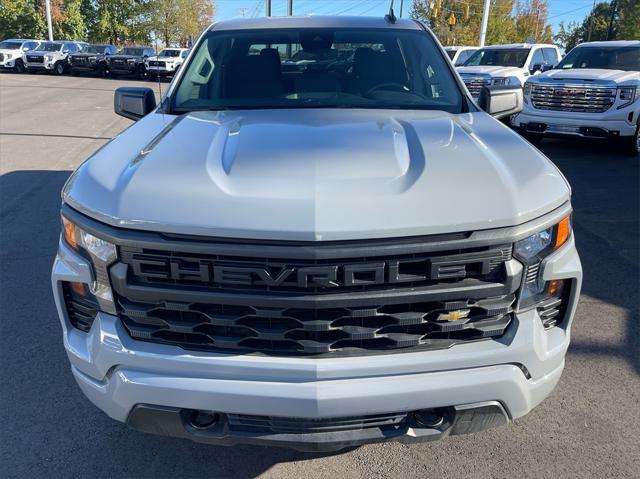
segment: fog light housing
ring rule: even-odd
[[[64,302],[67,312],[67,316],[71,325],[75,328],[85,332],[89,331],[99,311],[99,305],[97,299],[89,290],[88,285],[78,282],[66,282],[62,282],[62,287]]]

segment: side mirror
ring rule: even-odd
[[[143,87],[121,87],[115,90],[114,101],[114,109],[115,113],[126,118],[136,121],[142,118],[152,111],[156,108],[156,102],[155,95],[152,89]]]
[[[542,65],[540,69],[541,72],[545,72],[553,69],[554,67],[554,65],[548,64],[544,65]]]
[[[543,66],[542,64],[535,64],[531,66],[530,70],[530,74],[533,74],[537,72],[542,70]]]
[[[478,104],[483,110],[495,118],[500,119],[519,112],[523,109],[523,92],[522,87],[518,86],[507,85],[501,86],[483,87],[480,92]]]

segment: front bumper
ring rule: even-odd
[[[42,63],[25,63],[25,67],[29,70],[48,71],[53,70],[55,63],[56,62],[46,62]]]
[[[556,111],[536,110],[528,106],[512,120],[512,125],[524,132],[538,133],[547,136],[567,136],[603,139],[630,136],[635,134],[640,114],[640,103],[636,102],[628,108],[614,111],[608,111],[603,114],[583,113],[576,113]]]
[[[225,430],[210,434],[191,430],[187,424],[178,420],[184,411],[199,410],[273,417],[321,419],[415,411],[439,408],[456,411],[466,405],[493,402],[504,408],[504,417],[513,418],[523,416],[550,394],[560,378],[569,341],[571,323],[580,289],[582,275],[580,262],[572,239],[547,259],[543,275],[545,280],[570,278],[573,282],[566,319],[557,327],[545,331],[535,309],[517,315],[507,333],[499,339],[462,344],[443,350],[320,359],[211,353],[184,350],[177,347],[133,340],[116,316],[100,313],[87,334],[70,326],[63,303],[61,281],[91,282],[92,270],[86,260],[61,243],[52,272],[53,290],[63,330],[63,339],[74,377],[87,397],[111,417],[142,429],[221,444],[245,442],[296,446],[289,438],[250,437]],[[315,436],[297,447],[307,449],[338,449],[345,446],[388,439],[405,440],[429,440],[452,434],[455,414],[447,428],[418,431],[408,422],[401,431],[385,435],[383,431],[371,436],[346,438],[334,436],[335,441]],[[141,404],[164,410],[167,420],[157,427],[141,425],[135,412]]]

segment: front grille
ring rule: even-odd
[[[43,63],[44,61],[44,57],[39,55],[27,55],[27,61],[31,63]]]
[[[445,250],[433,252],[430,240],[386,241],[374,244],[355,242],[340,244],[264,245],[165,239],[148,246],[119,246],[119,262],[110,268],[111,279],[117,298],[119,316],[132,338],[197,350],[278,355],[316,355],[335,354],[352,355],[401,350],[448,348],[459,343],[501,336],[511,322],[516,290],[521,280],[505,267],[512,257],[512,245]]]
[[[550,85],[535,84],[532,86],[531,99],[532,103],[535,109],[575,112],[600,113],[607,111],[615,102],[616,94],[616,88],[611,88],[603,87],[564,85]]]
[[[163,61],[149,61],[149,65],[151,66],[158,67],[165,67],[166,65],[167,64]]]
[[[491,85],[491,80],[487,78],[483,77],[463,77],[463,80],[466,86],[470,93],[474,97],[479,97],[482,87]]]
[[[121,59],[112,59],[111,62],[111,64],[121,66],[126,64],[125,60]]]
[[[72,56],[71,59],[72,64],[77,65],[83,65],[87,64],[88,60],[86,57],[76,57]]]
[[[285,434],[307,434],[346,431],[358,431],[371,428],[382,428],[397,427],[406,422],[408,413],[394,413],[349,417],[313,419],[309,418],[263,416],[249,415],[226,414],[230,430],[240,430],[250,432],[258,432],[272,434],[276,433]]]

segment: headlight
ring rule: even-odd
[[[62,216],[63,228],[63,236],[65,241],[71,248],[87,257],[90,260],[93,267],[94,279],[89,285],[89,290],[96,298],[101,310],[108,313],[115,314],[116,310],[113,294],[109,280],[108,268],[117,258],[117,251],[115,245],[95,236],[92,234],[83,230],[66,218]]]
[[[95,63],[94,62],[96,61],[96,57],[94,56],[88,58],[89,62]]]
[[[508,80],[508,78],[504,77],[497,77],[499,78],[494,78],[492,81],[492,85],[505,85],[509,83]]]
[[[6,59],[10,59],[12,58],[12,54],[6,54],[5,57],[6,55]]]
[[[136,62],[136,60],[134,59],[129,59],[126,61],[130,64],[135,64]]]
[[[51,61],[53,60],[53,56],[51,55],[45,55],[45,60],[47,61]]]
[[[562,281],[544,281],[542,277],[542,265],[545,258],[565,244],[571,233],[571,218],[567,216],[554,226],[536,233],[516,243],[514,249],[514,256],[525,264],[525,270],[518,307],[520,311],[527,309],[555,296],[562,292]]]
[[[638,95],[638,87],[623,87],[618,89],[619,100],[626,102],[619,106],[618,105],[618,109],[624,108],[628,106],[633,103],[637,99]]]
[[[524,83],[523,92],[524,97],[523,99],[525,103],[529,103],[529,98],[531,95],[533,87],[532,83],[528,82]]]

